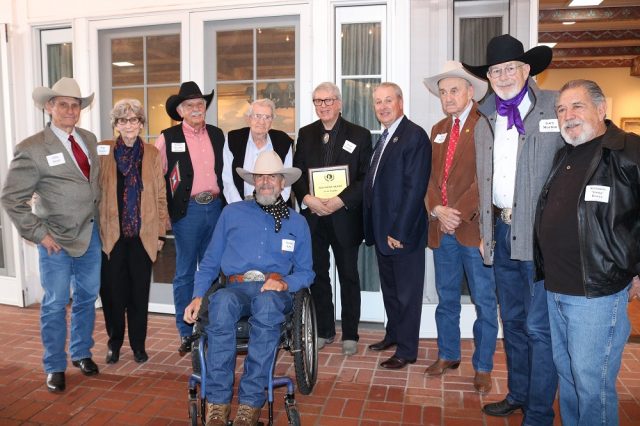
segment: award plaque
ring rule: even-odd
[[[309,176],[309,180],[310,192],[313,196],[324,199],[329,199],[341,193],[349,184],[349,165],[340,165],[338,166],[334,166],[319,168],[313,168],[308,170]]]

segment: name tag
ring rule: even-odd
[[[434,138],[434,142],[440,144],[441,144],[446,140],[447,134],[448,133],[443,133],[436,135],[436,137]]]
[[[110,150],[110,146],[108,145],[98,145],[97,148],[97,152],[99,156],[104,156],[109,155]]]
[[[542,132],[558,132],[560,131],[557,119],[547,119],[543,120],[540,120],[539,125],[539,131]]]
[[[60,153],[58,153],[46,156],[47,161],[49,166],[55,166],[60,165],[65,163],[64,155],[61,151]]]
[[[348,140],[347,139],[343,145],[343,150],[344,150],[350,153],[354,153],[353,152],[356,147],[356,145]]]
[[[171,143],[171,152],[185,152],[186,150],[186,145],[183,141],[182,143]]]
[[[585,201],[593,201],[597,202],[608,203],[609,199],[610,187],[597,185],[587,185],[585,191]]]
[[[295,243],[295,240],[285,239],[283,239],[282,242],[282,251],[294,252]]]

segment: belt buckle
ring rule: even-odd
[[[501,219],[505,224],[510,225],[512,220],[512,209],[510,208],[505,208],[501,209],[500,214]]]
[[[214,198],[212,192],[205,191],[200,193],[199,193],[194,196],[194,201],[195,199],[196,203],[204,205],[208,204],[212,202]]]
[[[258,281],[265,281],[265,275],[261,272],[257,270],[252,270],[245,272],[243,275],[243,281],[247,282]]]

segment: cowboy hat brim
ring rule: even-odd
[[[51,99],[55,97],[70,97],[78,99],[80,102],[80,108],[83,109],[90,105],[94,97],[94,92],[88,96],[84,97],[79,97],[61,93],[53,90],[47,87],[38,87],[32,92],[32,97],[37,107],[43,109],[45,108],[45,104]]]
[[[256,173],[237,167],[236,171],[243,180],[253,186],[255,186],[254,174],[273,174],[275,175],[280,174],[284,176],[285,182],[285,187],[290,186],[297,181],[300,177],[302,173],[300,169],[296,168],[283,168],[279,170],[274,171],[270,173]]]
[[[177,107],[184,101],[190,99],[197,99],[201,98],[205,100],[206,104],[206,109],[208,109],[212,101],[214,94],[214,90],[212,90],[210,94],[206,95],[195,94],[189,96],[171,95],[167,100],[165,105],[167,113],[173,120],[179,122],[183,120],[177,111]]]
[[[481,79],[461,68],[447,71],[424,79],[423,82],[428,90],[437,97],[440,97],[438,82],[446,78],[460,78],[464,79],[470,83],[474,89],[473,100],[480,101],[486,93],[488,85],[486,81]]]
[[[501,63],[516,61],[522,62],[528,64],[530,68],[529,76],[534,76],[545,70],[551,62],[553,55],[552,50],[547,46],[537,46],[520,55],[512,58],[504,58],[498,62],[490,63],[485,65],[475,66],[463,63],[464,68],[476,76],[483,79],[488,79],[487,74],[489,67]]]

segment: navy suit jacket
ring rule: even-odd
[[[427,133],[419,126],[411,121],[405,115],[389,140],[380,160],[373,189],[364,188],[364,221],[365,241],[367,245],[374,245],[383,255],[396,255],[426,247],[427,221],[424,200],[431,170],[431,146]],[[403,249],[390,249],[387,243],[387,236],[393,237],[404,245]],[[374,173],[373,167],[370,167],[368,173]]]

